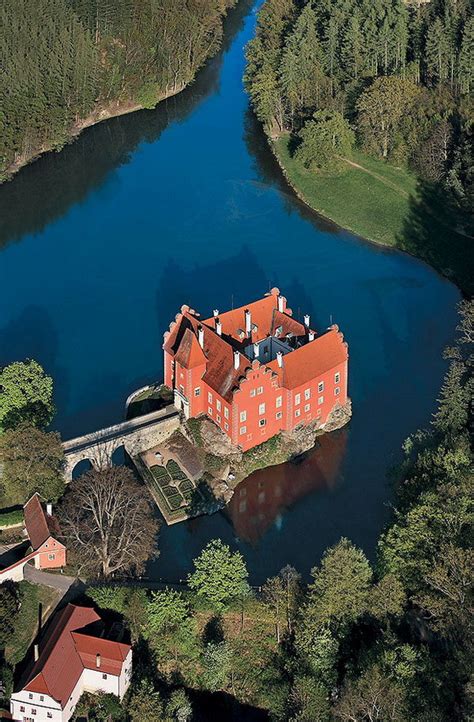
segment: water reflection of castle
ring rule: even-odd
[[[226,510],[239,538],[251,543],[256,543],[281,514],[287,508],[306,495],[316,490],[324,490],[334,488],[347,442],[347,429],[343,429],[318,437],[316,447],[298,462],[290,462],[256,471],[238,486]]]

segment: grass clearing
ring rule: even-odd
[[[300,198],[312,208],[341,227],[367,239],[391,247],[396,247],[425,260],[444,275],[458,285],[466,295],[474,293],[474,278],[471,271],[474,260],[474,240],[469,229],[469,219],[462,215],[458,208],[451,207],[443,189],[422,181],[409,171],[355,151],[346,170],[340,173],[319,172],[306,169],[291,156],[289,145],[290,136],[286,134],[271,142],[271,146],[289,182]]]
[[[365,168],[364,170],[348,165],[347,170],[336,174],[317,172],[306,169],[291,156],[288,145],[289,136],[282,136],[273,143],[277,157],[285,169],[290,183],[310,206],[342,227],[366,238],[390,246],[396,246],[397,238],[403,231],[404,220],[409,212],[409,199],[407,194],[416,190],[416,179],[403,169],[399,170],[375,159],[368,159],[360,153],[355,153],[351,160]],[[375,174],[388,182],[383,183]]]
[[[16,509],[11,511],[5,512],[0,512],[0,528],[6,528],[10,526],[19,525],[23,524],[24,518],[23,509]]]

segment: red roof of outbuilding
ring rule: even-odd
[[[115,675],[120,674],[123,662],[130,650],[129,645],[99,638],[80,631],[89,625],[101,619],[94,609],[69,604],[57,614],[52,626],[48,629],[48,635],[41,644],[39,660],[35,662],[21,689],[49,695],[64,707],[79,679],[84,668],[96,668],[96,655],[101,654],[100,670]]]
[[[51,536],[59,534],[59,526],[55,518],[46,514],[41,503],[39,494],[35,493],[24,506],[24,518],[26,528],[33,550],[37,550]]]

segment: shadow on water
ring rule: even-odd
[[[160,330],[165,329],[184,303],[197,310],[203,318],[212,314],[212,309],[219,308],[225,310],[244,304],[250,298],[257,298],[271,287],[273,279],[268,279],[263,268],[259,263],[255,254],[247,245],[243,245],[238,253],[210,264],[196,265],[190,269],[183,268],[175,258],[170,257],[164,267],[157,292],[158,321]],[[245,278],[245,284],[236,284],[234,279]]]
[[[153,143],[170,124],[182,122],[207,98],[218,90],[223,56],[242,27],[245,19],[253,4],[253,0],[242,0],[229,13],[225,21],[223,42],[219,53],[200,70],[192,84],[176,96],[160,103],[154,111],[144,110],[108,120],[86,130],[72,143],[58,153],[50,152],[24,168],[9,182],[0,187],[0,248],[26,234],[41,232],[52,222],[64,216],[72,206],[83,201],[92,192],[104,184],[109,175],[119,167],[130,162],[133,153],[142,142]]]

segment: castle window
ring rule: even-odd
[[[221,423],[221,416],[219,415],[218,414],[216,418],[217,422],[217,423]]]
[[[305,412],[309,412],[310,410],[310,404],[306,404],[304,408]]]
[[[247,430],[246,426],[242,426],[240,429],[240,435],[242,435],[246,434]]]
[[[282,396],[278,396],[276,399],[276,408],[280,408],[282,405]]]
[[[300,395],[299,393],[295,395],[295,404],[296,406],[300,404],[301,398],[301,393]]]
[[[194,393],[195,397],[199,397],[201,392],[201,391],[200,387],[196,387],[194,390]]]
[[[246,411],[241,411],[240,414],[240,422],[243,423],[246,421],[247,417]]]
[[[321,415],[321,409],[317,409],[316,415],[318,416],[316,417],[320,417]]]
[[[340,372],[336,372],[334,378],[335,385],[336,384],[340,383]]]
[[[226,406],[224,409],[224,416],[227,420],[229,417],[229,410]]]
[[[263,386],[259,386],[257,389],[257,395],[259,395],[263,393]]]
[[[265,403],[261,403],[260,405],[259,403],[259,415],[263,415],[265,412],[265,407],[266,409]]]
[[[301,415],[301,411],[300,409],[296,409],[295,412],[295,417],[299,417]]]
[[[318,405],[322,405],[324,402],[324,396],[320,396],[318,399]]]
[[[276,413],[276,418],[277,420],[282,418],[282,412],[280,411]]]
[[[211,417],[213,413],[213,409],[210,407],[208,407],[208,413]]]
[[[264,427],[266,424],[266,419],[260,419],[259,421],[259,425],[260,427]]]
[[[105,673],[102,674],[102,679],[106,680],[107,678],[107,674]]]
[[[309,400],[311,396],[311,389],[309,388],[305,390],[304,394],[305,400]]]
[[[44,696],[42,695],[40,695],[40,701],[44,701]]]
[[[220,400],[217,400],[216,403],[217,411],[221,411],[222,406]]]
[[[250,392],[250,397],[255,397],[256,393],[256,390],[255,389],[251,389]]]
[[[211,404],[213,400],[212,393],[210,392],[208,392],[208,403]]]
[[[225,422],[224,427],[227,432],[229,430],[229,426],[228,423],[226,423]]]
[[[324,391],[324,382],[319,382],[318,385],[318,392],[320,393]]]
[[[340,394],[340,387],[335,387],[334,392],[334,393],[336,396]]]

